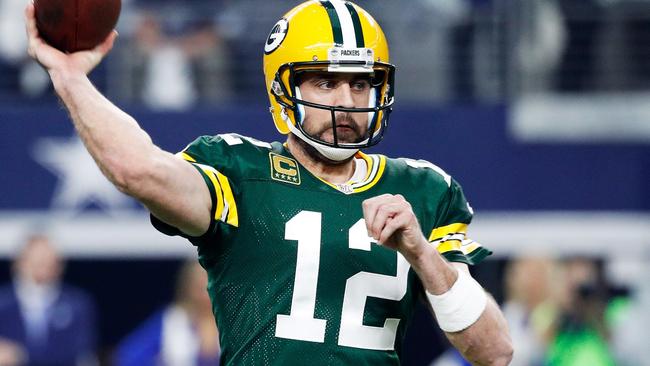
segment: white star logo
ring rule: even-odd
[[[58,182],[53,195],[51,203],[52,208],[73,213],[80,211],[84,208],[93,203],[108,211],[119,209],[132,209],[134,201],[117,190],[103,175],[79,138],[73,137],[71,138],[42,138],[36,144],[34,150],[35,160],[58,177]]]

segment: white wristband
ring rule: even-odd
[[[436,318],[441,329],[446,332],[457,332],[467,328],[477,321],[485,309],[487,302],[487,296],[483,288],[470,276],[461,270],[457,270],[458,274],[457,280],[447,292],[440,295],[432,295],[427,290],[426,294],[435,314]]]

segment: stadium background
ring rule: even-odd
[[[650,256],[650,1],[531,0],[520,2],[498,0],[408,1],[358,1],[378,19],[391,42],[392,60],[398,67],[397,104],[384,141],[372,152],[425,159],[439,165],[461,183],[476,215],[469,234],[496,253],[473,272],[500,302],[504,300],[504,267],[515,258],[533,256],[560,260],[584,256],[600,264],[611,294],[624,295],[633,303]],[[23,0],[3,0],[0,6],[0,252],[0,283],[9,279],[11,257],[27,235],[35,231],[49,234],[68,259],[66,281],[90,291],[99,305],[102,361],[109,362],[113,346],[132,328],[172,297],[174,272],[181,261],[196,254],[184,239],[163,237],[149,226],[147,214],[139,205],[108,187],[74,135],[73,129],[39,70],[25,59],[22,23]],[[294,1],[216,1],[133,0],[126,3],[118,28],[120,35],[117,46],[91,78],[108,97],[133,115],[161,148],[177,152],[198,135],[235,132],[269,141],[280,139],[270,120],[261,69],[261,50],[267,31]],[[405,345],[405,365],[426,365],[447,347],[423,308],[412,325]]]

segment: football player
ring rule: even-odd
[[[473,214],[457,181],[429,162],[363,154],[362,149],[379,143],[385,131],[394,101],[394,66],[390,64],[387,41],[377,22],[364,10],[351,2],[338,0],[320,1],[310,0],[291,10],[273,26],[264,48],[264,71],[272,118],[279,132],[289,135],[285,143],[269,143],[234,134],[200,137],[176,155],[157,148],[134,119],[114,106],[93,87],[86,76],[112,48],[116,33],[95,49],[66,55],[48,46],[37,34],[32,4],[26,10],[30,54],[46,68],[85,145],[107,178],[121,190],[142,202],[151,211],[154,227],[166,234],[184,236],[197,246],[200,262],[209,274],[209,291],[221,336],[223,364],[232,365],[286,365],[399,364],[401,341],[418,299],[428,301],[441,328],[456,348],[472,363],[483,365],[507,365],[512,353],[507,327],[497,304],[469,274],[468,265],[477,263],[491,252],[464,236]]]

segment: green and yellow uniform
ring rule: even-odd
[[[276,142],[270,144],[234,134],[200,137],[179,154],[201,172],[213,197],[212,221],[207,234],[189,239],[198,248],[199,260],[210,276],[208,288],[221,337],[223,365],[397,365],[404,333],[423,287],[405,259],[395,251],[376,244],[368,237],[362,213],[362,200],[387,193],[403,195],[411,204],[425,235],[448,260],[475,264],[491,252],[464,237],[472,217],[471,210],[458,184],[441,169],[427,162],[358,153],[356,158],[365,160],[368,170],[362,181],[336,186],[315,177],[297,162],[283,144]],[[154,225],[161,231],[171,235],[180,234],[178,230],[153,218]]]

